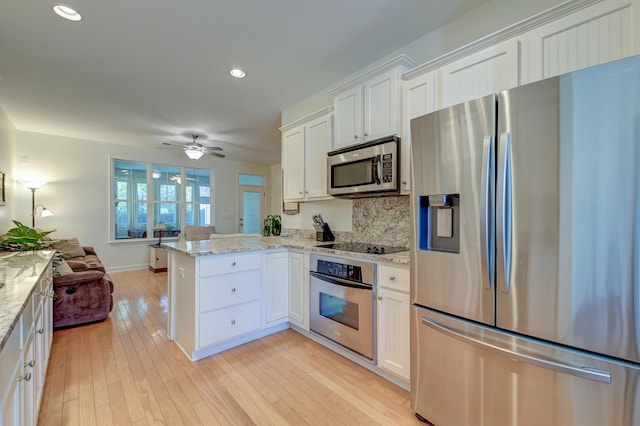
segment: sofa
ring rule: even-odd
[[[74,247],[69,247],[69,239],[61,243],[54,243],[53,247],[67,259],[56,264],[53,284],[55,295],[53,306],[53,327],[57,328],[73,326],[99,321],[106,319],[113,308],[113,283],[93,248],[89,246],[80,246],[76,243]]]

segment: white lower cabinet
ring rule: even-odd
[[[283,329],[287,328],[288,302],[288,253],[284,250],[197,256],[192,256],[176,251],[170,251],[169,274],[169,335],[192,361],[197,360]]]
[[[43,391],[50,351],[52,334],[52,276],[51,263],[44,270],[15,326],[0,353],[0,426],[36,426]]]
[[[265,254],[265,322],[268,324],[280,321],[286,321],[288,316],[289,286],[289,254],[285,251],[280,252]]]
[[[307,331],[309,330],[309,296],[308,275],[309,275],[305,253],[292,251],[288,253],[289,255],[289,294],[289,310],[288,315],[290,323],[299,327]]]
[[[409,293],[409,272],[408,268],[378,264],[377,305],[377,359],[378,367],[409,382],[410,354],[410,325],[409,318],[410,314]]]
[[[261,328],[261,309],[262,287],[261,254],[257,253],[224,255],[200,259],[198,290],[195,301],[198,308],[196,327],[197,345],[198,350],[250,332]]]
[[[21,318],[9,337],[0,355],[0,398],[0,404],[2,425],[17,426],[22,425],[23,409],[24,400],[23,395],[23,366],[21,346],[21,334],[22,320]]]

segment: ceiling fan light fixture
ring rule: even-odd
[[[247,75],[245,73],[242,69],[236,68],[234,68],[229,71],[230,75],[236,78],[243,78]]]
[[[204,153],[200,150],[193,148],[186,148],[184,151],[187,156],[192,160],[196,160],[203,156]]]
[[[72,21],[80,21],[82,18],[80,14],[77,11],[70,7],[62,4],[54,4],[53,7],[53,11],[59,16],[65,19]]]

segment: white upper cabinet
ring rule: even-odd
[[[282,133],[282,141],[281,158],[283,173],[283,178],[282,182],[283,190],[283,197],[285,201],[296,200],[302,200],[304,196],[304,125]]]
[[[327,153],[330,147],[332,136],[332,121],[331,108],[327,108],[301,120],[281,128],[282,134],[282,150],[281,150],[283,198],[285,202],[297,202],[332,198],[327,192]]]
[[[399,83],[401,74],[416,64],[405,55],[401,55],[329,91],[334,97],[335,129],[332,150],[338,149],[374,140],[399,133],[400,119],[400,98]]]
[[[330,149],[335,149],[355,144],[361,142],[365,142],[362,138],[363,132],[362,109],[362,94],[363,90],[362,86],[356,86],[336,96],[334,100],[335,132],[334,144]]]
[[[327,154],[332,136],[332,125],[331,115],[328,115],[314,120],[305,126],[305,146],[304,165],[305,199],[321,199],[329,197],[327,187]]]
[[[365,141],[375,140],[385,136],[399,134],[399,97],[398,93],[399,77],[398,69],[395,68],[365,82],[364,87],[364,132],[363,134]]]
[[[425,74],[421,74],[402,83],[402,126],[401,145],[400,184],[401,194],[409,194],[411,190],[411,172],[410,168],[411,148],[411,128],[410,123],[412,119],[426,114],[435,110],[435,83],[434,72]]]
[[[523,52],[523,83],[527,83],[630,56],[639,53],[640,41],[633,24],[640,22],[640,5],[638,1],[620,0],[604,1],[539,27],[527,33],[523,39],[525,48]]]
[[[487,48],[444,66],[441,70],[442,85],[441,90],[441,109],[446,107],[518,86],[519,82],[519,40],[512,39]]]

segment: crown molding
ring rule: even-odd
[[[317,118],[327,115],[333,111],[333,106],[328,106],[304,117],[292,122],[282,126],[279,129],[281,133],[289,130],[311,121]]]
[[[332,87],[328,90],[329,94],[334,95],[341,92],[346,89],[350,88],[363,83],[372,77],[397,67],[401,67],[401,73],[416,66],[418,64],[405,54],[401,54],[397,56],[355,77],[337,85]]]
[[[411,69],[402,76],[403,80],[410,80],[419,76],[440,68],[445,65],[494,45],[525,33],[549,23],[560,18],[571,14],[605,0],[569,0],[542,12],[525,19],[503,29],[481,38],[468,44]]]

